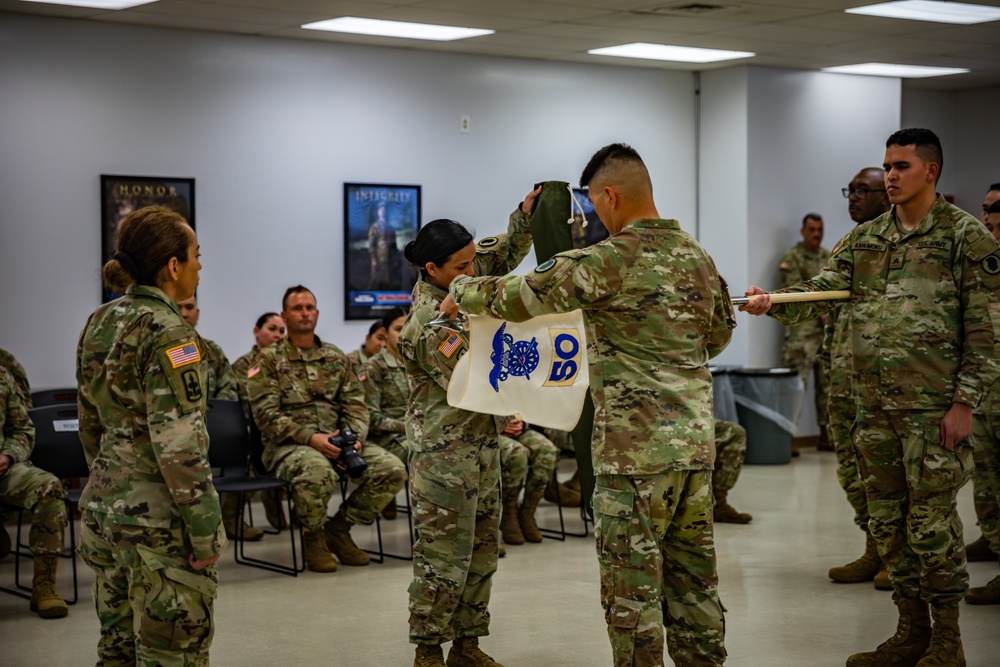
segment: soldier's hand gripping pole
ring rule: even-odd
[[[848,299],[852,296],[849,290],[836,290],[834,291],[800,292],[771,294],[771,303],[783,303],[804,302]],[[758,295],[748,296],[731,296],[732,303],[737,306],[747,304],[752,302],[762,295]]]

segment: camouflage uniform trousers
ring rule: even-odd
[[[828,437],[834,448],[837,461],[837,478],[855,512],[854,522],[864,531],[868,531],[869,518],[868,505],[864,487],[859,473],[858,460],[851,434],[857,415],[857,408],[852,398],[831,396],[829,401],[828,422]]]
[[[973,414],[973,448],[975,465],[973,475],[975,508],[982,534],[994,551],[1000,553],[1000,415],[988,414]]]
[[[413,452],[410,461],[411,495],[417,540],[414,546],[414,578],[409,588],[410,642],[416,644],[438,644],[458,638],[486,636],[489,632],[489,602],[493,575],[497,569],[500,504],[499,447],[493,444],[485,446],[456,445],[442,450]]]
[[[600,567],[601,595],[616,667],[664,665],[664,627],[668,652],[676,665],[723,665],[726,657],[724,611],[717,592],[718,581],[713,532],[711,470],[678,470],[651,476],[597,475],[593,500],[596,540]]]
[[[821,362],[820,350],[822,343],[822,334],[798,338],[791,337],[786,339],[783,346],[781,363],[784,367],[797,369],[806,387],[809,383],[815,369],[814,404],[817,424],[824,430],[827,423],[827,408],[829,384],[828,377],[828,367]]]
[[[209,665],[209,650],[214,633],[213,606],[217,594],[218,580],[216,568],[213,564],[198,572],[189,566],[190,548],[180,524],[164,528],[116,523],[112,515],[86,510],[81,523],[81,544],[77,553],[97,573],[92,589],[101,629],[98,645],[98,667],[137,665],[144,667],[199,667]]]
[[[62,551],[67,518],[65,501],[66,493],[60,481],[52,474],[35,467],[29,463],[17,462],[12,465],[4,475],[0,476],[0,502],[27,510],[31,515],[31,527],[29,535],[29,544],[34,555],[57,554]]]
[[[727,494],[735,485],[744,463],[747,443],[746,430],[741,426],[733,422],[717,420],[715,424],[716,458],[714,470],[712,474],[713,492]]]
[[[939,427],[945,411],[912,411],[866,408],[860,412],[852,435],[865,488],[870,516],[869,528],[897,593],[908,599],[920,598],[939,607],[955,607],[969,589],[961,521],[957,513],[956,499],[959,489],[971,478],[973,462],[972,448],[968,439],[949,451],[940,445]]]
[[[404,433],[393,434],[393,436],[383,441],[379,446],[398,458],[404,465],[408,465],[410,453],[409,443]],[[366,449],[370,445],[365,445]]]
[[[327,520],[328,506],[338,483],[338,476],[327,458],[309,446],[299,446],[280,460],[274,470],[275,476],[290,482],[292,497],[298,519],[306,532],[313,532],[322,530]],[[355,481],[359,484],[343,503],[340,510],[350,524],[370,524],[387,504],[392,501],[407,479],[406,468],[397,457],[377,445],[365,444],[361,453],[367,464],[367,468],[363,475]]]
[[[558,458],[558,448],[542,434],[529,428],[525,428],[524,432],[516,439],[500,435],[501,477],[502,491],[519,494],[523,485],[526,496],[533,493],[543,493],[551,478]]]

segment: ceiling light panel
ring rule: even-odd
[[[364,35],[438,41],[451,41],[492,34],[494,30],[384,20],[350,17],[343,17],[301,25],[305,29],[319,30]]]
[[[845,13],[891,18],[966,25],[1000,20],[1000,8],[987,6],[952,2],[943,2],[928,0],[903,0],[847,9]]]
[[[956,68],[921,66],[881,63],[874,62],[861,64],[823,68],[822,72],[905,78],[924,78],[957,74],[967,73],[971,70],[963,68]]]
[[[120,10],[155,2],[158,0],[24,0],[24,1],[37,3],[79,7],[113,10]]]
[[[675,62],[698,63],[709,63],[735,59],[752,57],[757,54],[751,52],[720,50],[638,42],[634,43],[588,50],[588,54]]]

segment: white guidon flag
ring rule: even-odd
[[[589,385],[589,371],[582,311],[573,312],[541,316],[518,324],[483,316],[469,315],[470,341],[469,351],[457,362],[448,387],[448,403],[454,407],[477,412],[506,416],[514,415],[529,423],[571,432],[578,422]]]

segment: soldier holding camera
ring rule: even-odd
[[[299,284],[285,291],[281,316],[287,327],[288,337],[261,350],[254,365],[247,372],[247,389],[254,419],[261,432],[264,446],[263,462],[274,475],[291,482],[292,497],[304,532],[306,565],[313,572],[334,572],[338,567],[330,552],[344,565],[368,565],[368,555],[354,544],[349,531],[357,523],[370,524],[385,505],[392,501],[407,479],[405,467],[397,457],[376,445],[364,444],[369,421],[364,392],[345,354],[334,345],[322,342],[314,332],[319,314],[313,293]],[[359,485],[332,518],[327,519],[327,507],[336,488],[336,469],[351,476]],[[352,447],[360,456],[343,456],[343,447]]]

